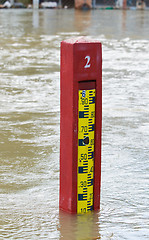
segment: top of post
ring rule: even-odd
[[[73,38],[62,41],[63,42],[71,44],[87,43],[101,43],[99,41],[90,39],[85,37],[75,37],[77,38]]]

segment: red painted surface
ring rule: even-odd
[[[79,40],[75,40],[63,41],[61,44],[61,95],[60,99],[61,103],[60,128],[60,196],[59,207],[63,210],[72,213],[77,213],[77,162],[78,140],[78,89],[90,89],[94,87],[96,88],[96,110],[95,117],[96,115],[95,126],[95,149],[94,172],[94,210],[98,210],[100,207],[100,194],[101,172],[101,140],[102,118],[102,56],[101,43],[97,42],[92,42],[81,39]],[[90,56],[90,60],[87,64],[88,59],[85,56]],[[90,67],[84,68],[86,64],[88,66],[90,63]]]

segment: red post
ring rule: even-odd
[[[101,142],[102,108],[102,56],[101,43],[92,41],[87,41],[82,39],[80,40],[73,40],[63,41],[61,44],[61,99],[60,97],[61,104],[60,127],[60,196],[59,207],[63,210],[72,213],[81,213],[100,209],[100,193],[101,171]]]

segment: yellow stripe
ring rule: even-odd
[[[94,168],[94,146],[95,124],[95,89],[90,89],[92,90],[79,90],[78,109],[78,163],[77,184],[77,212],[78,214],[83,213],[89,212],[89,211],[93,210],[93,190]]]

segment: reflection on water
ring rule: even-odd
[[[148,239],[149,231],[148,218],[149,186],[148,173],[149,167],[148,158],[149,116],[148,103],[149,53],[148,28],[149,24],[148,11],[97,11],[83,12],[71,10],[23,10],[12,9],[0,11],[0,100],[0,195],[0,239],[73,239],[77,240],[88,239]],[[94,213],[83,216],[74,216],[59,211],[58,203],[59,193],[59,145],[60,103],[60,42],[65,39],[83,35],[101,41],[103,45],[103,128],[101,209],[100,213]]]
[[[85,30],[83,29],[89,29],[87,28],[91,27],[91,11],[86,11],[81,14],[80,15],[80,10],[76,10],[74,13],[74,25],[77,30],[77,31],[81,32]]]
[[[34,9],[33,12],[33,26],[34,28],[38,28],[39,26],[39,11],[36,9]]]
[[[93,239],[100,239],[99,226],[99,218],[98,213],[92,213],[84,215],[73,215],[60,211],[59,214],[59,221],[60,229],[59,227],[60,235],[60,239],[68,239],[77,240],[84,239],[88,240]]]

